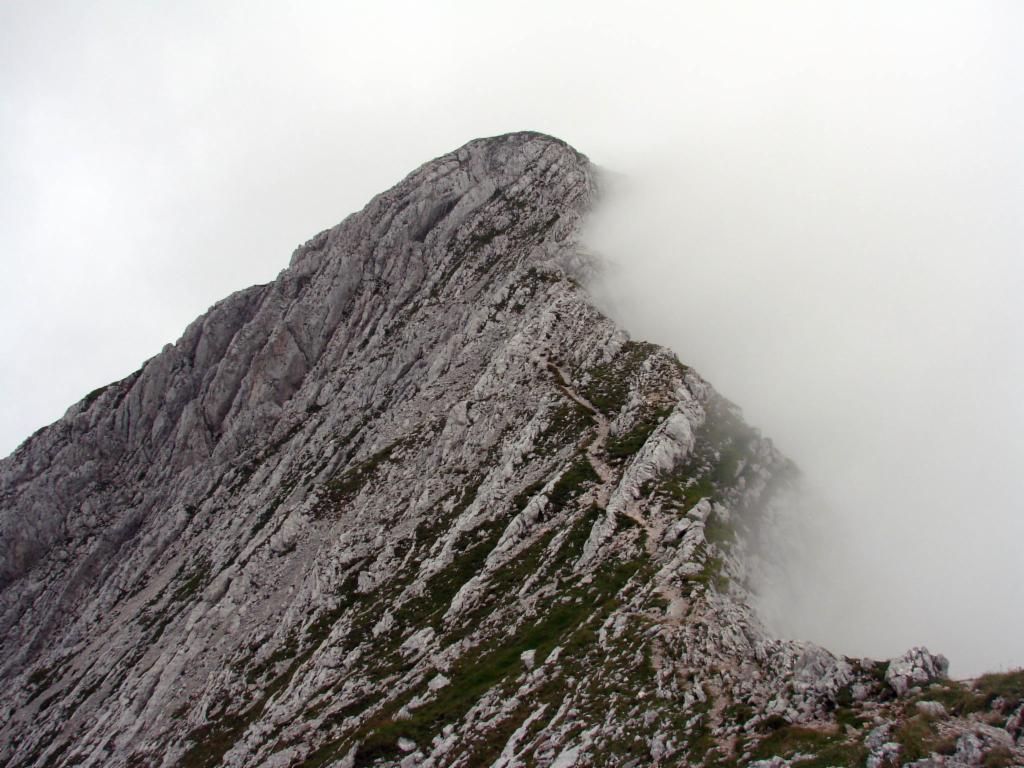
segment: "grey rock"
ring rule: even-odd
[[[697,747],[708,733],[724,753],[774,715],[805,727],[824,727],[848,686],[863,707],[888,707],[868,669],[811,644],[772,638],[751,608],[746,540],[794,477],[794,467],[700,376],[665,349],[633,341],[595,308],[584,285],[596,267],[575,243],[579,225],[600,190],[600,177],[585,156],[550,136],[522,133],[476,141],[422,166],[360,211],[299,247],[275,281],[239,292],[218,303],[132,376],[89,395],[0,464],[0,763],[19,766],[336,765],[467,766],[569,766],[615,754],[618,765],[702,763]],[[945,674],[945,659],[921,651],[890,664],[891,685],[906,690]],[[870,760],[891,758],[889,726],[869,734]]]
[[[912,687],[923,685],[933,681],[945,678],[948,670],[948,660],[940,654],[932,655],[925,647],[916,647],[909,650],[901,656],[891,659],[885,674],[885,680],[896,692],[898,696],[906,696]]]
[[[920,701],[915,704],[917,711],[929,717],[938,718],[943,718],[948,715],[944,706],[941,702],[933,701]]]
[[[959,737],[953,760],[965,765],[980,765],[985,754],[982,748],[982,741],[974,733],[965,733]]]

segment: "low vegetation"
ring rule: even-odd
[[[614,461],[621,461],[634,455],[642,448],[656,428],[661,424],[668,415],[671,409],[666,407],[657,409],[650,409],[640,418],[632,429],[623,435],[609,438],[607,445],[607,452],[610,459]]]
[[[597,365],[586,371],[586,384],[582,387],[581,394],[600,411],[609,416],[617,415],[627,403],[628,397],[636,376],[645,360],[657,351],[657,347],[652,344],[628,341],[610,362]]]

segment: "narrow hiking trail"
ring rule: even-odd
[[[606,509],[612,490],[621,479],[621,473],[609,464],[605,457],[610,430],[609,420],[595,406],[572,387],[570,378],[564,369],[552,361],[544,354],[549,370],[554,374],[556,385],[562,393],[588,411],[594,420],[596,435],[586,449],[587,457],[602,483],[597,492],[597,504],[602,509]],[[679,626],[684,622],[689,602],[662,568],[656,576],[656,590],[667,605],[665,613],[657,619],[662,625]],[[644,531],[645,549],[656,563],[659,559],[659,545],[665,530],[665,522],[656,522],[642,515],[638,500],[628,498],[622,513],[632,520]]]
[[[653,562],[662,564],[653,577],[655,591],[665,603],[665,608],[650,617],[659,628],[656,634],[659,640],[652,649],[651,662],[658,676],[686,673],[667,652],[666,643],[673,634],[681,630],[691,619],[691,600],[674,581],[675,570],[666,562],[666,551],[660,546],[668,521],[652,519],[642,514],[640,502],[630,496],[621,512],[643,529],[645,547]],[[610,421],[593,404],[573,388],[566,370],[547,359],[547,366],[554,376],[556,385],[563,394],[587,410],[595,421],[595,437],[586,449],[587,456],[593,468],[601,480],[601,485],[597,490],[597,504],[605,510],[613,490],[622,479],[623,471],[615,469],[606,459],[607,443],[610,433]],[[720,719],[727,700],[722,696],[723,682],[710,681],[702,693],[711,698],[710,719]],[[724,674],[735,675],[739,672],[723,658],[719,663]],[[730,737],[728,749],[732,749],[734,737]]]

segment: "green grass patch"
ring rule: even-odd
[[[860,742],[854,741],[836,741],[819,748],[817,754],[811,758],[798,760],[793,762],[794,768],[860,768],[865,765],[870,751]]]
[[[565,562],[575,562],[582,554],[584,546],[590,535],[593,527],[605,513],[596,504],[592,504],[572,527],[560,546],[557,557]]]
[[[730,583],[730,579],[725,573],[725,562],[720,556],[710,556],[705,559],[702,569],[698,574],[688,579],[690,582],[703,585],[708,588],[712,588],[719,592],[725,592],[728,588]]]
[[[732,524],[717,513],[711,513],[705,521],[705,537],[708,542],[714,544],[719,545],[724,547],[733,542],[736,536],[736,532]]]
[[[504,532],[504,521],[493,521],[469,533],[474,537],[464,544],[464,549],[456,554],[452,562],[428,579],[423,595],[405,602],[395,613],[396,624],[406,630],[432,623],[438,628],[443,617],[455,596],[462,587],[482,570],[488,556]]]
[[[249,683],[255,683],[274,668],[277,664],[294,658],[298,652],[298,641],[296,635],[291,634],[286,637],[278,648],[262,662],[246,671],[246,678]]]
[[[600,478],[597,474],[586,455],[582,455],[577,458],[570,467],[556,482],[548,495],[550,502],[555,510],[560,510],[581,494],[583,486],[588,482],[595,483],[600,482]]]
[[[595,423],[593,416],[588,410],[578,403],[572,400],[568,400],[554,408],[548,425],[537,439],[536,448],[540,454],[548,454],[568,444],[578,444],[587,430],[593,427]]]
[[[356,496],[371,479],[379,467],[388,461],[398,444],[393,443],[368,458],[354,467],[347,470],[338,477],[327,482],[327,486],[331,500],[336,503],[350,499]]]
[[[112,383],[96,388],[88,393],[83,400],[83,410],[87,409],[108,389],[114,384]]]
[[[566,598],[550,605],[545,613],[532,622],[521,627],[510,637],[497,639],[485,644],[461,659],[449,673],[451,684],[438,691],[434,699],[413,711],[409,719],[394,719],[391,715],[372,721],[364,730],[365,735],[356,755],[355,766],[365,767],[380,759],[392,758],[398,754],[396,742],[401,737],[409,738],[424,747],[446,724],[459,722],[484,694],[505,679],[522,671],[521,653],[535,649],[537,664],[542,662],[557,644],[564,646],[568,655],[579,649],[572,641],[594,613],[606,612],[614,602],[614,596],[636,572],[640,562],[618,563],[595,574],[592,584],[569,591]],[[584,648],[593,648],[593,634],[585,634]]]
[[[995,700],[1000,698],[1006,701],[1005,709],[1014,709],[1024,702],[1024,669],[1018,669],[1004,673],[992,673],[983,675],[975,681],[974,687],[984,698],[984,707],[991,707]]]
[[[52,666],[36,668],[28,677],[26,683],[32,689],[26,701],[28,703],[34,700],[58,680],[62,674],[65,663],[58,663]]]
[[[840,706],[834,712],[835,721],[842,726],[848,726],[857,729],[863,728],[870,720],[857,713],[857,711],[847,706]]]
[[[916,697],[908,704],[907,711],[911,713],[917,709],[913,706],[918,701],[935,701],[941,703],[949,713],[955,716],[962,716],[982,710],[984,706],[984,699],[983,695],[969,687],[954,681],[945,681],[939,684],[930,686],[920,695]]]
[[[690,510],[700,501],[705,498],[718,500],[718,493],[708,476],[700,476],[701,469],[687,466],[665,478],[663,487],[668,496],[679,504],[684,512]]]
[[[789,758],[797,754],[816,755],[826,748],[834,745],[837,739],[837,734],[795,725],[786,725],[773,731],[758,743],[752,752],[752,760],[766,759],[777,756]]]
[[[428,548],[432,545],[442,531],[453,521],[459,518],[471,504],[476,497],[483,480],[483,475],[474,478],[464,486],[461,493],[450,511],[446,513],[442,511],[433,517],[425,519],[417,528],[415,534],[417,545]],[[442,499],[442,502],[453,496],[454,492]]]
[[[740,702],[735,702],[727,706],[723,711],[723,720],[742,726],[754,716],[755,710],[750,705]]]
[[[609,362],[595,366],[586,372],[589,377],[587,383],[582,389],[582,395],[600,411],[608,416],[619,413],[626,404],[633,381],[645,360],[657,352],[657,347],[651,344],[631,341],[626,343],[616,356]]]
[[[544,480],[540,480],[530,485],[513,498],[512,506],[517,514],[522,512],[533,498],[541,491],[546,483]]]
[[[938,735],[934,725],[932,719],[923,715],[917,715],[906,720],[897,727],[893,733],[892,740],[901,745],[900,760],[903,763],[911,762],[928,757],[934,752],[942,754],[951,754],[955,749],[955,741],[943,738]]]
[[[911,702],[930,700],[941,702],[948,712],[955,716],[962,716],[992,708],[995,703],[1000,700],[1004,703],[1001,709],[1007,711],[1015,709],[1024,702],[1024,670],[1014,670],[1004,673],[990,673],[977,678],[971,686],[949,680],[934,684]]]
[[[320,768],[342,758],[347,750],[350,742],[343,738],[342,740],[330,741],[322,745],[305,758],[302,762],[298,764],[298,768]]]
[[[607,451],[609,458],[615,461],[622,461],[638,453],[654,431],[664,420],[670,412],[671,408],[662,408],[645,413],[630,431],[620,436],[608,438]]]
[[[997,745],[984,755],[981,764],[983,768],[1011,768],[1020,764],[1019,763],[1009,748],[1003,745]]]
[[[757,431],[744,424],[737,409],[721,397],[713,396],[705,405],[705,422],[696,432],[694,449],[686,463],[664,477],[662,487],[686,512],[705,497],[719,502],[735,502],[742,498],[738,491],[745,466],[752,461],[759,436]]]
[[[248,709],[238,713],[223,715],[191,731],[189,735],[192,745],[177,762],[177,768],[211,768],[220,764],[226,752],[235,744],[245,731],[256,719],[262,711],[263,706],[261,701]]]
[[[204,556],[196,561],[188,573],[176,588],[170,599],[171,603],[183,601],[191,597],[201,590],[209,581],[211,569],[210,559]]]
[[[250,531],[250,537],[256,536],[266,525],[273,517],[274,514],[287,497],[287,492],[282,490],[260,514],[254,523]]]
[[[488,591],[495,594],[500,598],[507,598],[517,593],[520,586],[540,570],[543,566],[545,554],[557,531],[552,528],[544,533],[522,551],[499,568],[489,577]]]
[[[268,701],[274,696],[288,686],[297,671],[312,654],[315,648],[309,648],[296,658],[282,674],[277,677],[259,694],[259,698],[249,707],[237,712],[225,712],[190,732],[188,737],[192,745],[177,762],[177,768],[210,768],[219,765],[227,751],[239,740],[248,728],[262,716]],[[223,704],[228,707],[226,699]]]

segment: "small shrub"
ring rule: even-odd
[[[985,768],[1010,768],[1019,764],[1011,751],[1007,746],[999,745],[993,748],[987,753],[983,757],[981,765]]]
[[[955,716],[962,716],[981,710],[984,706],[984,696],[976,691],[962,684],[952,681],[945,681],[939,686],[931,686],[918,700],[932,700],[941,703],[949,713]]]
[[[864,745],[858,742],[843,741],[829,744],[820,749],[815,756],[811,758],[798,760],[793,763],[794,768],[859,768],[866,764],[869,751]]]
[[[339,477],[328,482],[327,487],[332,501],[337,503],[355,497],[372,478],[378,467],[388,461],[397,444],[393,443],[354,467],[346,471]]]
[[[836,734],[805,727],[792,725],[787,725],[778,728],[761,740],[752,752],[752,759],[767,759],[773,757],[790,757],[797,753],[808,754],[815,754],[835,741]]]
[[[707,519],[705,523],[705,537],[708,542],[719,545],[724,545],[734,540],[736,534],[735,530],[731,524],[718,514],[712,514]]]
[[[984,707],[990,707],[997,698],[1003,698],[1007,703],[1007,709],[1014,709],[1024,702],[1024,669],[1018,669],[1004,673],[992,673],[980,676],[975,682],[974,687],[984,698]]]
[[[112,384],[107,384],[93,390],[86,395],[83,403],[84,409],[88,409]]]
[[[906,720],[894,731],[892,739],[901,745],[900,758],[902,762],[911,762],[928,757],[934,752],[943,753],[949,753],[955,750],[955,743],[938,735],[931,719],[923,715],[917,715]]]
[[[612,361],[596,366],[588,371],[589,379],[582,391],[583,396],[599,410],[607,415],[618,414],[626,404],[633,380],[645,360],[658,350],[654,345],[630,341],[626,343]]]
[[[584,455],[577,458],[570,468],[561,476],[549,493],[549,499],[553,507],[557,510],[564,508],[568,503],[580,495],[582,487],[586,482],[599,482],[600,479],[587,457]]]
[[[545,484],[543,480],[533,483],[513,498],[513,507],[517,513],[522,512],[533,498],[540,492]]]
[[[763,731],[775,731],[789,726],[789,723],[782,715],[774,714],[761,721],[758,725],[759,729]]]
[[[539,453],[549,453],[569,443],[577,444],[585,432],[594,425],[593,415],[585,408],[574,401],[569,401],[561,404],[553,410],[548,425],[537,440],[537,448]]]
[[[742,726],[754,716],[754,710],[750,705],[742,703],[733,703],[723,711],[723,717],[727,720]]]
[[[664,420],[670,411],[667,407],[645,414],[629,432],[621,436],[610,438],[607,444],[607,452],[610,459],[617,461],[621,461],[638,453],[654,431]]]

